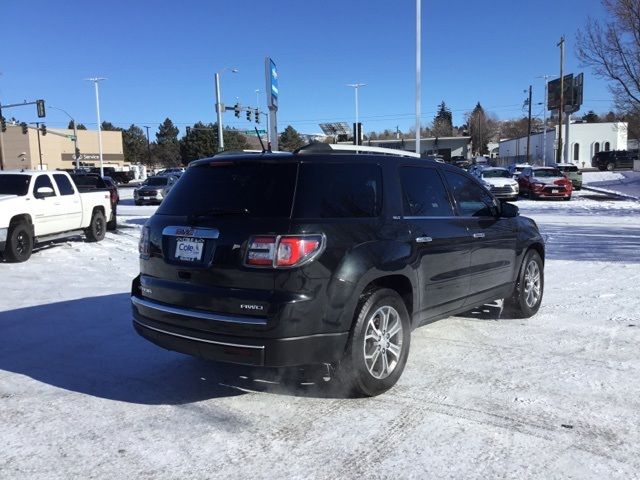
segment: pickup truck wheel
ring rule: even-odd
[[[100,241],[105,237],[106,229],[106,221],[104,215],[101,211],[97,210],[93,213],[90,225],[85,231],[86,239],[90,242],[96,242]]]
[[[506,314],[513,318],[528,318],[536,314],[540,306],[543,294],[544,286],[544,275],[543,264],[540,256],[536,250],[529,250],[524,258],[514,291],[513,295],[504,301],[504,309]]]
[[[609,162],[608,164],[607,162],[606,169],[608,171],[613,171],[615,168],[615,164],[611,162]]]
[[[112,231],[116,230],[117,226],[117,209],[115,205],[114,206],[112,211],[112,215],[111,220],[107,222],[107,229],[108,231]]]
[[[4,254],[7,261],[12,262],[23,262],[29,259],[32,253],[33,247],[33,238],[31,230],[27,224],[23,222],[16,224],[10,228],[6,243]]]
[[[357,308],[355,324],[349,339],[345,356],[338,366],[338,380],[346,387],[348,395],[373,396],[381,394],[393,386],[402,374],[407,360],[410,343],[410,319],[405,305],[401,297],[393,289],[377,289]]]

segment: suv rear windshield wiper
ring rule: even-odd
[[[200,212],[187,215],[187,221],[193,222],[199,219],[210,217],[219,216],[232,215],[230,216],[243,215],[249,215],[250,211],[246,208],[230,208],[214,207]]]

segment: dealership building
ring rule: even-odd
[[[571,123],[569,127],[568,146],[568,162],[576,164],[579,168],[591,167],[591,161],[594,155],[600,151],[621,150],[627,150],[627,132],[628,124],[624,122],[605,122],[601,123]],[[546,130],[546,142],[544,133],[538,133],[530,135],[530,163],[539,165],[543,165],[543,152],[546,151],[546,165],[551,165],[555,163],[557,148],[558,126]],[[527,161],[527,136],[499,141],[499,164],[504,165],[515,163],[523,163]],[[563,142],[566,148],[567,142],[566,129],[563,128]],[[566,158],[566,153],[562,154]]]
[[[27,132],[23,134],[23,127],[19,125],[13,125],[7,124],[7,130],[3,133],[4,155],[4,169],[36,169],[49,170],[75,168],[75,145],[73,139],[73,130],[48,128],[45,136],[34,127],[29,126]],[[122,133],[118,131],[102,131],[103,164],[120,170],[130,166],[124,161]],[[99,166],[98,132],[91,130],[78,130],[77,146],[80,151],[80,161],[83,166]]]
[[[471,156],[471,136],[459,136],[457,137],[428,137],[420,139],[420,148],[422,156],[433,155],[438,155],[448,162],[454,156],[468,158]],[[416,152],[415,139],[392,139],[390,140],[367,140],[363,142],[364,145],[395,149]]]

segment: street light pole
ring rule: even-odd
[[[103,177],[104,176],[103,155],[101,131],[100,107],[99,102],[99,93],[98,82],[105,80],[107,78],[96,77],[85,79],[94,83],[95,90],[96,106],[97,121],[98,135],[99,157],[100,165],[100,176]]]
[[[354,88],[355,92],[355,120],[354,137],[356,148],[356,152],[358,151],[357,146],[359,146],[360,139],[359,116],[358,93],[359,88],[368,84],[362,83],[355,83],[346,85]]]
[[[226,67],[219,72],[215,73],[215,84],[216,102],[216,106],[218,129],[218,150],[219,152],[224,150],[223,128],[222,123],[222,109],[220,87],[220,75],[226,70],[230,68]],[[238,68],[231,68],[230,70],[234,73],[238,72]]]
[[[80,169],[79,168],[78,142],[77,127],[77,123],[75,120],[68,112],[61,108],[49,105],[49,109],[55,109],[61,111],[67,115],[71,120],[73,124],[74,136],[74,156],[73,154],[75,160],[76,170]]]
[[[415,142],[416,146],[416,153],[421,154],[420,138],[421,132],[420,120],[421,116],[421,0],[416,0],[416,101],[416,115],[415,122],[416,138]]]

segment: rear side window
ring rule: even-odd
[[[444,185],[438,172],[434,168],[412,167],[401,167],[400,174],[403,193],[403,211],[405,216],[424,216],[428,217],[441,216],[449,216],[453,215],[453,210]]]
[[[294,212],[295,218],[343,218],[376,217],[381,214],[382,190],[382,175],[380,165],[361,163],[357,164],[301,163]]]
[[[156,213],[164,215],[243,215],[256,218],[288,218],[291,212],[297,167],[296,163],[251,162],[247,161],[235,162],[212,161],[212,162],[188,168],[181,178],[171,189],[171,193],[162,203]]]
[[[46,175],[40,175],[36,178],[33,191],[34,193],[35,194],[39,188],[44,187],[48,187],[52,189],[53,191],[53,186],[48,175],[44,174]]]
[[[75,193],[72,185],[68,178],[64,175],[60,174],[53,174],[54,180],[57,185],[61,195],[64,196],[68,195],[72,195]]]
[[[450,186],[461,216],[491,216],[491,207],[493,204],[493,198],[488,191],[469,178],[446,170],[445,175]]]

